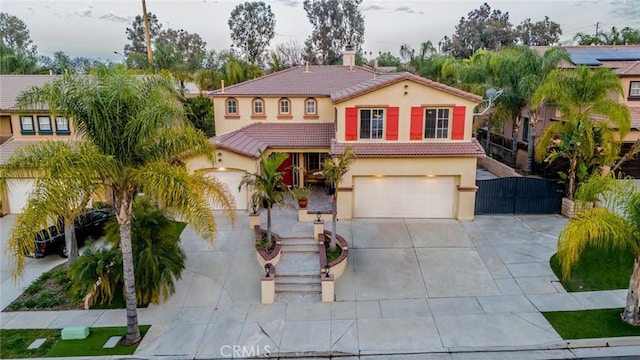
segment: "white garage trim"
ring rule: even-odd
[[[9,211],[9,213],[14,214],[21,213],[27,202],[29,195],[33,189],[35,185],[35,179],[7,179],[7,196]]]
[[[241,170],[214,171],[207,172],[207,176],[214,177],[224,185],[232,196],[235,202],[237,210],[246,210],[248,203],[247,193],[244,187],[239,191],[238,187],[242,179],[246,172]],[[212,202],[210,205],[215,210],[221,210],[220,205]]]
[[[455,198],[455,177],[438,177],[416,176],[399,177],[392,176],[388,177],[354,177],[354,217],[386,218],[454,218]]]

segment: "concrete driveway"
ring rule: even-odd
[[[229,358],[228,351],[232,345],[261,356],[266,352],[294,355],[307,354],[322,355],[326,354],[379,355],[397,353],[433,353],[444,359],[453,359],[470,351],[541,349],[560,347],[565,344],[539,311],[615,307],[624,305],[624,291],[567,294],[549,268],[548,259],[555,251],[557,235],[567,220],[559,216],[478,216],[474,222],[463,223],[452,220],[387,219],[362,219],[338,222],[338,231],[350,244],[349,265],[343,277],[336,282],[336,303],[288,304],[261,305],[259,278],[262,270],[256,260],[246,214],[239,212],[234,226],[218,212],[218,238],[215,246],[205,243],[188,226],[183,234],[183,245],[188,256],[187,270],[177,285],[177,292],[164,303],[139,310],[140,324],[154,324],[135,354],[141,356],[169,356],[173,358]],[[93,310],[87,312],[39,313],[43,328],[69,325],[110,326],[125,325],[125,310]],[[312,236],[312,223],[298,223],[294,211],[283,209],[274,214],[274,231],[283,236]],[[21,327],[24,317],[19,313],[3,313],[2,327]],[[574,353],[564,348],[539,357],[575,357]],[[580,356],[589,356],[588,351],[582,351]]]

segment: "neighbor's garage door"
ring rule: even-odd
[[[226,186],[229,192],[233,196],[236,205],[236,209],[241,210],[247,210],[247,198],[246,191],[244,187],[239,192],[238,187],[242,178],[246,173],[242,171],[213,171],[208,173],[208,175],[216,178]],[[221,209],[220,205],[216,204],[211,204],[212,208],[215,210],[219,210]]]
[[[9,209],[9,213],[15,214],[22,212],[23,208],[26,204],[29,195],[34,186],[35,180],[33,179],[7,179],[7,196]]]
[[[355,198],[355,217],[366,217],[397,218],[401,217],[414,218],[453,218],[454,200],[454,177],[356,177],[354,186]]]

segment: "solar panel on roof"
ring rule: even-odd
[[[614,49],[610,48],[605,48],[593,47],[591,48],[567,49],[573,63],[579,65],[601,65],[600,61],[612,61],[635,60],[640,60],[640,48],[635,48],[631,49],[625,48]]]

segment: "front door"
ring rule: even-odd
[[[291,186],[293,186],[292,164],[292,154],[288,154],[288,156],[282,164],[278,167],[277,171],[285,173],[283,175],[283,181],[286,185]]]

